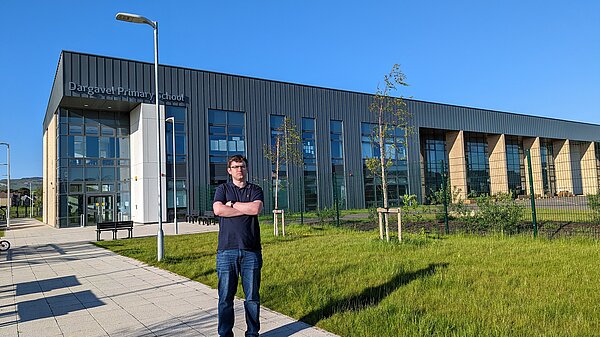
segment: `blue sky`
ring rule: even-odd
[[[0,71],[0,140],[11,144],[12,178],[42,176],[42,124],[60,52],[67,50],[153,62],[152,30],[147,26],[124,23],[113,19],[117,11],[137,13],[159,22],[159,60],[164,64],[333,88],[372,93],[395,62],[400,64],[410,85],[398,94],[416,99],[600,124],[600,1],[460,1],[318,1],[253,0],[237,1],[63,1],[2,0]],[[0,163],[6,163],[6,147],[0,147]],[[6,175],[6,169],[0,166],[0,175]]]

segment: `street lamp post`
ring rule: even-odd
[[[173,196],[174,218],[174,222],[175,234],[179,234],[177,218],[177,200],[176,177],[176,159],[175,132],[175,117],[169,117],[164,121],[172,123],[172,158],[173,162],[172,166],[173,170]]]
[[[30,218],[33,219],[33,197],[32,184],[31,182],[29,183],[30,187]]]
[[[12,200],[10,188],[10,147],[9,143],[4,142],[0,142],[0,145],[5,145],[7,148],[7,201],[7,228],[10,228],[10,208]]]
[[[157,129],[157,145],[158,195],[158,222],[157,245],[157,260],[161,261],[164,255],[164,234],[162,226],[162,183],[161,162],[160,129],[159,95],[158,72],[158,21],[152,21],[142,16],[136,14],[122,13],[118,13],[115,19],[122,21],[135,23],[146,24],[152,27],[154,31],[154,57],[155,96],[156,119]]]

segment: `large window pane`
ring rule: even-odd
[[[525,181],[523,160],[524,158],[521,141],[516,137],[506,136],[506,155],[507,167],[508,187],[514,196],[525,194]]]
[[[100,137],[99,140],[99,157],[104,158],[114,158],[115,156],[115,138],[111,137]]]
[[[77,167],[73,167],[68,169],[68,180],[71,181],[83,181],[84,179],[84,169],[82,168]]]
[[[113,167],[104,167],[101,169],[102,181],[104,182],[108,182],[115,181],[115,168]]]
[[[172,181],[173,175],[176,174],[179,178],[187,176],[187,153],[187,140],[186,125],[187,111],[185,107],[167,106],[166,109],[166,117],[173,117],[175,123],[166,123],[165,129],[166,141],[166,151],[167,155],[166,159],[168,167],[167,174],[168,181]],[[173,208],[172,195],[169,202],[169,199],[167,203],[167,215],[170,222],[175,215]],[[173,153],[173,133],[175,133],[175,153]],[[188,193],[184,190],[178,190],[178,194],[182,192],[186,199]],[[212,118],[215,116],[209,116],[209,119],[214,120],[219,120],[219,118]],[[173,166],[174,162],[177,163],[174,173]]]
[[[209,158],[210,182],[210,186],[202,188],[209,190],[213,190],[216,185],[227,181],[228,177],[226,166],[227,157],[236,154],[245,155],[245,140],[244,142],[245,132],[244,113],[242,112],[216,110],[210,109],[208,118],[209,122],[209,133],[208,137],[210,154]],[[202,207],[209,210],[212,204],[212,199],[207,197]],[[178,146],[177,153],[180,151]],[[183,148],[185,151],[185,144]]]
[[[69,125],[68,133],[72,135],[82,135],[83,133],[83,129],[82,125]]]
[[[101,132],[102,136],[112,136],[114,137],[116,133],[116,129],[113,127],[105,125],[103,125],[101,129]]]
[[[228,114],[228,124],[233,125],[244,126],[244,113],[239,112],[235,112],[229,111]]]
[[[99,181],[100,179],[100,169],[98,168],[86,168],[85,171],[85,180],[88,181]]]
[[[187,153],[186,148],[186,136],[184,135],[176,134],[175,140],[176,144],[176,154],[185,154]]]
[[[213,110],[209,110],[209,124],[226,124],[227,118],[227,112],[225,111]]]
[[[340,208],[345,209],[347,205],[346,200],[345,172],[344,161],[344,154],[343,131],[342,122],[340,121],[330,120],[330,146],[332,166],[333,181],[334,185],[333,190],[333,196],[334,202],[337,202]]]
[[[81,158],[85,157],[86,151],[86,145],[85,138],[82,136],[69,136],[70,140],[72,140],[71,146],[69,147],[70,151],[72,148],[72,154],[71,152],[69,156],[77,158]]]
[[[467,191],[470,196],[476,196],[490,193],[490,184],[487,140],[484,134],[465,133],[465,149],[466,151],[465,158],[467,169]]]
[[[69,124],[83,124],[83,116],[82,111],[78,110],[68,110],[68,111]]]
[[[86,149],[85,153],[86,153],[85,157],[99,157],[99,143],[98,145],[99,138],[95,136],[88,136],[84,139],[86,139]]]
[[[271,191],[274,197],[275,193],[275,186],[277,186],[277,207],[280,209],[284,209],[289,206],[287,189],[288,183],[287,168],[285,163],[280,163],[278,175],[278,179],[276,179],[276,172],[277,168],[276,161],[272,161],[271,164],[272,173],[271,186]],[[282,128],[285,116],[277,115],[270,115],[270,122],[271,148],[276,148],[277,138],[281,139],[282,131],[278,130]]]
[[[315,119],[313,118],[302,118],[302,128],[303,150],[304,174],[304,182],[303,186],[304,196],[304,210],[315,210],[319,208],[318,201],[317,168],[316,162]]]
[[[332,141],[331,144],[331,154],[333,158],[343,158],[343,145],[342,141]]]
[[[185,121],[186,117],[186,108],[183,107],[169,106],[168,105],[166,113],[166,117],[174,117],[176,122],[181,122]]]
[[[72,156],[72,150],[68,150],[72,145],[73,142],[70,136],[61,136],[57,139],[59,140],[58,148],[57,150],[59,154],[60,158],[65,158],[71,156]]]
[[[130,156],[129,138],[127,137],[118,137],[120,138],[116,138],[117,144],[117,154],[118,158],[123,159],[128,159]]]
[[[85,127],[85,131],[86,135],[98,135],[99,133],[99,126],[97,125],[86,125]]]

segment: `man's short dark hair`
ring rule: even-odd
[[[234,156],[230,156],[228,160],[227,167],[230,168],[232,162],[244,162],[246,166],[248,165],[248,161],[244,156],[240,155],[232,155]]]

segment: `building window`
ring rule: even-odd
[[[94,225],[98,222],[130,219],[130,182],[129,115],[114,112],[70,109],[59,109],[59,127],[57,170],[59,189],[58,222],[61,227],[80,226],[83,218],[85,225]]]
[[[338,204],[340,209],[345,209],[347,206],[347,201],[345,178],[344,155],[343,126],[342,121],[330,120],[330,142],[331,152],[332,170],[333,192],[333,200]]]
[[[228,181],[227,164],[228,157],[237,154],[245,156],[246,151],[245,146],[245,116],[243,112],[216,110],[210,109],[208,114],[209,130],[209,166],[210,182],[208,188],[205,209],[212,209],[212,197],[217,186]]]
[[[277,181],[278,188],[277,199],[278,208],[283,209],[288,208],[289,203],[288,194],[288,182],[287,165],[285,162],[279,163],[278,182]],[[271,148],[274,149],[276,145],[276,138],[282,134],[281,129],[283,125],[285,116],[275,115],[270,115],[270,122]],[[275,196],[276,176],[276,163],[274,160],[271,165],[272,169],[272,175],[271,188],[273,197]]]
[[[465,133],[465,147],[467,174],[467,192],[468,196],[473,197],[490,193],[489,165],[488,156],[488,145],[485,135],[481,134]]]
[[[406,157],[406,151],[404,131],[398,127],[393,133],[389,134],[386,140],[386,155],[389,160],[392,160],[392,164],[387,170],[388,200],[388,206],[398,206],[401,202],[402,196],[408,193],[408,173]],[[380,158],[381,154],[379,144],[377,139],[378,125],[373,123],[361,123],[361,144],[363,164],[363,170],[365,194],[365,202],[368,207],[378,207],[383,206],[383,193],[380,177],[369,170],[366,165],[366,159],[371,158]]]
[[[540,152],[542,171],[542,177],[543,189],[544,195],[548,195],[550,196],[555,195],[556,191],[556,181],[554,160],[553,147],[552,141],[547,139],[540,139]]]
[[[423,161],[424,175],[423,179],[426,197],[430,198],[434,192],[441,190],[443,187],[443,175],[448,166],[448,162],[445,150],[445,131],[426,129],[420,131],[421,137],[421,150],[423,157]]]
[[[600,142],[594,142],[595,149],[596,169],[597,169],[598,189],[597,193],[600,193]]]
[[[172,123],[166,123],[165,128],[166,159],[167,183],[166,200],[167,198],[167,213],[168,221],[172,221],[174,217],[173,184],[173,160],[175,160],[175,174],[177,181],[177,193],[176,200],[178,219],[183,219],[187,211],[187,155],[186,109],[184,107],[166,106],[165,118],[173,117],[175,122],[175,130]],[[173,132],[175,132],[175,154],[173,154]]]
[[[517,137],[506,136],[506,154],[507,168],[508,188],[514,197],[525,194],[525,175],[523,146],[521,140]]]
[[[303,186],[304,196],[303,205],[305,210],[314,210],[318,209],[318,185],[317,172],[316,149],[315,122],[315,118],[302,118],[302,140],[303,144],[302,146],[304,174],[304,182]]]

